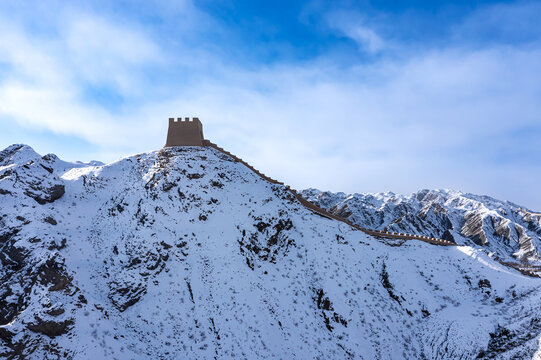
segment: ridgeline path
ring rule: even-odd
[[[234,155],[208,140],[203,140],[203,145],[211,147],[231,157],[235,160],[243,164],[257,175],[267,181],[274,184],[284,185],[291,194],[294,195],[301,204],[310,210],[322,216],[342,222],[369,235],[377,237],[394,239],[411,240],[420,240],[431,244],[445,246],[456,246],[457,244],[451,241],[425,236],[376,230],[366,229],[354,224],[346,219],[337,216],[328,212],[328,211],[309,201],[304,198],[293,189],[283,183],[271,178],[260,172],[243,160]]]

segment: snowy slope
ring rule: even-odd
[[[409,196],[397,195],[393,193],[363,194],[351,194],[324,192],[314,189],[302,191],[302,195],[334,214],[343,217],[360,226],[374,229],[417,234],[453,240],[459,244],[480,248],[494,254],[496,258],[505,261],[520,261],[539,265],[539,252],[541,248],[541,216],[532,215],[517,205],[510,202],[497,200],[487,196],[482,196],[449,190],[422,190]]]
[[[440,247],[413,240],[402,243],[373,238],[338,221],[327,219],[302,207],[283,186],[267,183],[241,164],[211,148],[185,147],[173,148],[127,157],[109,165],[66,163],[51,155],[42,157],[26,146],[13,146],[0,153],[0,358],[59,359],[189,359],[200,358],[303,359],[326,358],[333,359],[538,358],[540,279],[527,277],[494,261],[483,252],[469,247]]]

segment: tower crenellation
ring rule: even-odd
[[[174,118],[169,118],[169,126],[166,143],[165,147],[178,146],[203,146],[203,139],[204,141],[202,124],[198,118],[194,116],[191,120],[188,116],[183,119],[182,117]]]

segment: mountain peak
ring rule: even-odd
[[[27,145],[21,144],[13,144],[0,152],[0,166],[5,166],[16,163],[27,163],[42,157],[39,154],[35,152],[33,148]]]

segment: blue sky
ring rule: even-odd
[[[392,191],[406,194],[422,188],[448,188],[494,196],[541,211],[541,74],[541,3],[532,1],[504,2],[482,1],[304,1],[154,1],[16,2],[0,1],[0,148],[15,143],[27,143],[41,153],[55,153],[67,160],[93,160],[112,161],[129,154],[157,149],[164,145],[168,116],[197,116],[203,121],[205,136],[251,163],[258,169],[297,188],[315,187],[326,190],[352,192]]]

